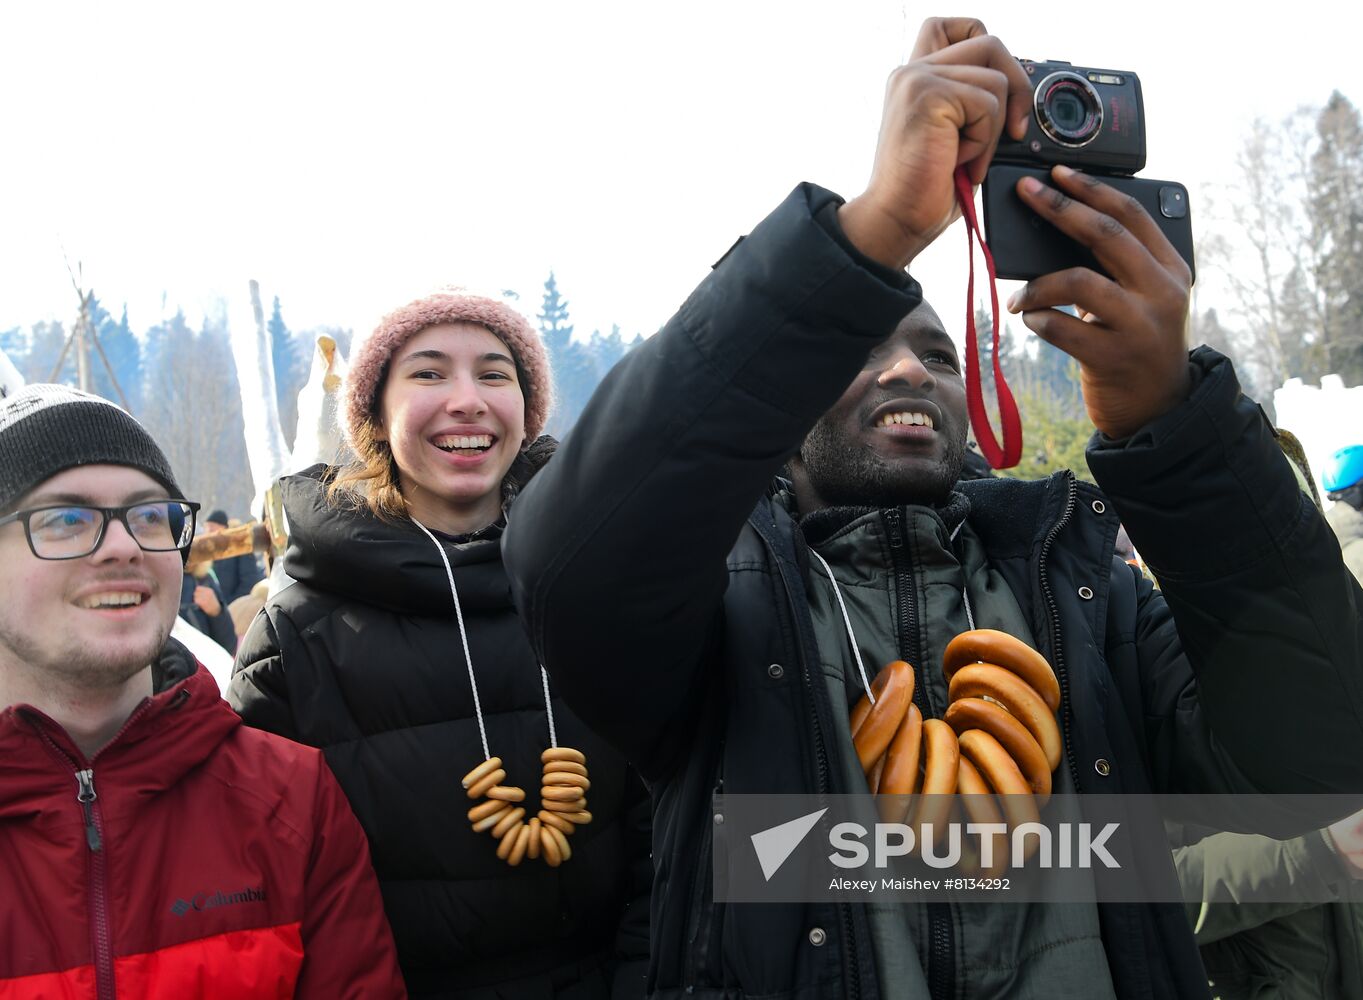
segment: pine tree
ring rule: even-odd
[[[29,348],[29,339],[21,327],[15,327],[9,330],[0,331],[0,349],[18,371],[22,374],[27,364]]]
[[[1234,211],[1228,220],[1239,232],[1233,241],[1214,235],[1198,244],[1211,261],[1220,255],[1242,327],[1230,337],[1242,346],[1242,369],[1253,372],[1257,383],[1270,391],[1291,376],[1311,381],[1335,371],[1352,383],[1363,382],[1363,209],[1363,127],[1357,109],[1337,91],[1322,109],[1303,108],[1276,125],[1256,120],[1240,154],[1238,183],[1233,187]],[[1248,252],[1233,259],[1223,248],[1243,244]]]
[[[254,492],[245,446],[241,396],[224,316],[207,317],[202,331],[194,332],[180,311],[171,320],[150,329],[147,339],[146,426],[161,445],[187,497],[203,504],[206,511],[219,507],[238,517],[246,515]]]
[[[1088,478],[1085,450],[1094,430],[1086,415],[1074,416],[1064,403],[1040,388],[1031,387],[1016,394],[1023,425],[1023,450],[1018,466],[998,473],[1011,478],[1030,479],[1043,477],[1064,469],[1071,469],[1081,478]]]
[[[610,334],[603,337],[599,331],[593,331],[589,346],[598,383],[623,356],[626,350],[619,326],[613,323]]]
[[[181,308],[172,317],[155,325],[147,331],[143,350],[144,368],[144,400],[142,421],[164,450],[183,488],[189,490],[186,484],[199,454],[193,448],[193,427],[199,419],[192,408],[192,398],[186,392],[186,359],[194,360],[196,334],[189,325]]]
[[[545,345],[552,354],[563,354],[571,342],[574,327],[570,321],[567,300],[560,295],[555,275],[552,269],[545,283],[545,290],[542,302],[542,310],[537,317]]]
[[[999,355],[1006,379],[1017,404],[1022,425],[1023,449],[1018,466],[997,473],[1012,478],[1040,478],[1063,469],[1072,469],[1082,477],[1086,475],[1085,449],[1093,430],[1083,406],[1077,363],[1063,352],[1038,337],[1030,338],[1022,348],[1006,322],[999,340]],[[996,437],[1001,436],[992,369],[992,316],[981,307],[976,309],[975,320],[980,351],[981,381],[986,405]]]
[[[182,309],[178,309],[173,317],[150,328],[146,333],[143,353],[147,403],[149,408],[157,407],[157,397],[174,397],[176,386],[166,378],[174,370],[168,363],[171,356],[177,353],[192,353],[195,334],[189,325]]]
[[[1338,91],[1334,91],[1316,119],[1317,144],[1308,169],[1308,211],[1323,240],[1316,279],[1323,328],[1321,370],[1341,374],[1349,384],[1363,383],[1363,127],[1358,110]]]
[[[92,388],[96,393],[116,403],[125,400],[133,415],[140,415],[142,407],[142,386],[141,345],[130,327],[125,303],[119,320],[115,321],[93,295],[91,299],[90,321],[104,355],[112,371],[112,378],[97,350],[91,345],[91,362]]]
[[[1083,405],[1078,362],[1058,348],[1036,337],[1034,363],[1037,369],[1039,390],[1056,401],[1059,413],[1071,418],[1084,417],[1086,412]]]
[[[1314,380],[1327,371],[1326,343],[1323,333],[1320,312],[1320,302],[1312,281],[1302,266],[1294,266],[1286,275],[1276,296],[1277,314],[1283,331],[1297,331],[1297,336],[1282,337],[1282,356],[1287,366],[1286,371],[1297,376]]]
[[[993,319],[991,312],[981,304],[977,304],[974,315],[974,319],[979,356],[981,387],[987,409],[997,426],[997,396],[994,368]],[[1019,378],[1025,378],[1026,356],[1018,349],[1011,329],[1005,321],[999,340],[998,357],[1005,379],[1016,394]],[[965,373],[966,358],[962,354],[961,361],[963,377]]]
[[[27,382],[56,382],[74,385],[77,379],[76,364],[72,352],[68,350],[60,369],[54,373],[54,369],[65,345],[68,333],[60,321],[43,321],[33,325],[26,362],[21,370]]]
[[[599,379],[589,350],[572,339],[573,329],[566,300],[560,294],[555,276],[552,270],[546,282],[541,311],[538,315],[539,327],[550,358],[557,396],[557,405],[546,429],[547,433],[560,437],[570,429],[589,399]]]

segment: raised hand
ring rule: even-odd
[[[840,208],[840,222],[848,238],[867,256],[891,267],[903,268],[956,218],[957,212],[952,176],[957,166],[964,164],[974,185],[981,183],[1005,125],[1014,137],[1022,138],[1030,111],[1031,83],[1018,62],[997,38],[988,35],[981,21],[965,18],[932,18],[923,23],[910,61],[890,74],[871,179],[866,191]]]
[[[1140,203],[1091,177],[1059,165],[1052,170],[1054,189],[1030,177],[1019,181],[1017,191],[1022,200],[1048,222],[1089,249],[1111,278],[1087,268],[1073,268],[1039,277],[1014,294],[1008,303],[1009,312],[1022,312],[1024,325],[1080,362],[1083,396],[1092,424],[1111,438],[1124,438],[1185,400],[1190,388],[1186,334],[1191,276],[1187,265]],[[1078,318],[1055,307],[1076,305]]]
[[[1363,811],[1337,821],[1328,828],[1329,837],[1333,842],[1337,852],[1342,857],[1354,878],[1363,880]]]
[[[197,585],[193,592],[193,601],[196,606],[211,617],[215,617],[221,613],[222,607],[217,595],[210,587],[203,585]]]

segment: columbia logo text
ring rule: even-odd
[[[192,912],[201,912],[227,906],[266,901],[267,895],[263,886],[244,888],[234,892],[213,891],[197,893],[188,899],[180,898],[175,901],[170,908],[173,915],[177,917],[184,917]]]

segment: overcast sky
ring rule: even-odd
[[[870,171],[885,75],[906,55],[926,7],[890,2],[687,3],[231,4],[15,3],[0,10],[0,329],[73,315],[75,302],[60,254],[62,246],[112,312],[126,301],[132,326],[140,331],[181,306],[195,324],[218,297],[242,296],[251,276],[280,298],[292,329],[332,323],[367,331],[377,316],[437,283],[516,289],[531,314],[553,267],[582,334],[618,323],[627,334],[656,331],[715,260],[802,179],[854,196]],[[1228,4],[989,2],[961,10],[979,16],[1018,55],[1138,72],[1145,87],[1151,177],[1181,180],[1192,190],[1195,227],[1202,187],[1229,175],[1245,132],[1255,115],[1278,119],[1300,104],[1322,104],[1334,88],[1363,104],[1358,3]],[[951,328],[964,313],[964,235],[950,232],[915,270]]]

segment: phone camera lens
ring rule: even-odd
[[[1103,120],[1103,106],[1095,89],[1087,80],[1075,73],[1064,71],[1051,74],[1041,81],[1035,91],[1035,103],[1036,115],[1042,131],[1056,143],[1068,147],[1081,147],[1093,141],[1101,131]]]
[[[1188,200],[1182,185],[1163,185],[1159,191],[1159,203],[1161,214],[1170,219],[1181,219],[1188,216]]]

